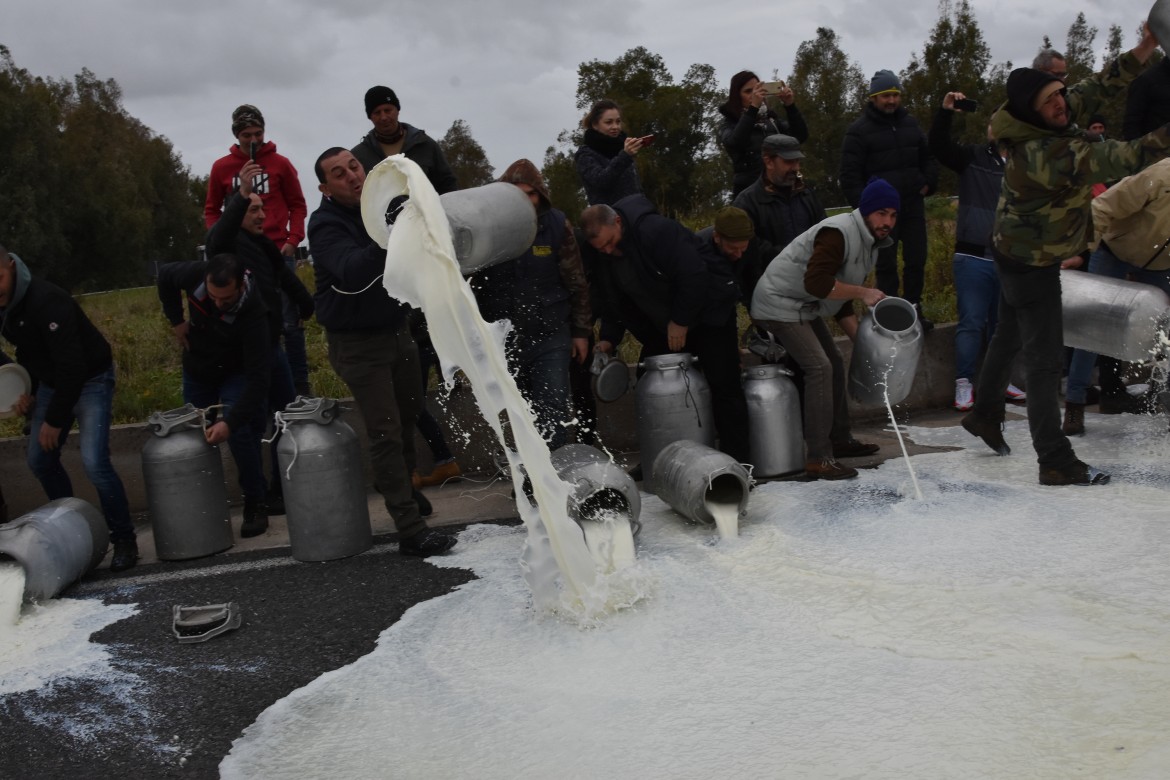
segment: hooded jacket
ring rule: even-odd
[[[997,206],[994,241],[997,257],[1028,266],[1050,266],[1084,250],[1089,241],[1091,185],[1121,179],[1170,154],[1170,131],[1166,126],[1130,142],[1107,140],[1091,143],[1085,140],[1078,125],[1134,78],[1142,67],[1136,56],[1128,52],[1101,72],[1090,77],[1068,92],[1069,124],[1061,131],[1038,125],[1039,116],[1029,111],[1031,96],[1047,82],[1028,83],[1031,95],[1009,95],[1009,100],[992,120],[992,132],[1006,154],[1004,184]]]
[[[42,382],[55,391],[45,415],[46,423],[62,429],[70,419],[86,381],[108,370],[112,364],[111,346],[88,318],[77,302],[64,290],[45,280],[32,278],[29,269],[17,255],[10,252],[16,273],[13,297],[8,306],[0,310],[0,333],[14,345],[16,361],[26,369],[34,382]]]
[[[458,183],[438,143],[422,130],[406,123],[399,122],[405,132],[401,154],[421,167],[437,193],[441,195],[458,189]],[[375,131],[371,130],[351,151],[368,173],[386,156],[376,136]]]
[[[301,187],[297,171],[289,160],[276,152],[276,145],[269,141],[261,145],[256,152],[256,161],[263,169],[263,175],[254,182],[255,192],[261,196],[265,211],[264,234],[280,248],[287,244],[298,245],[305,239],[305,221],[307,214],[307,205]],[[215,161],[212,167],[208,183],[208,192],[204,208],[205,226],[210,230],[220,218],[228,195],[239,188],[239,172],[249,160],[249,155],[236,144],[229,148],[229,154]]]
[[[906,208],[908,199],[922,199],[922,187],[927,187],[927,195],[937,188],[938,166],[930,155],[925,137],[916,119],[900,106],[891,116],[884,113],[868,102],[860,117],[848,127],[843,143],[840,170],[840,184],[850,205],[856,209],[862,192],[870,178],[876,176],[886,180],[897,189]]]
[[[256,236],[241,228],[249,206],[249,200],[237,192],[229,198],[222,217],[210,230],[205,240],[205,252],[209,258],[221,253],[237,254],[252,273],[268,312],[269,322],[269,338],[274,345],[279,341],[283,326],[283,304],[280,293],[284,292],[298,309],[299,316],[303,320],[312,316],[314,309],[313,298],[293,271],[289,268],[277,245],[264,235]]]
[[[500,178],[500,182],[529,185],[537,192],[540,202],[537,212],[537,234],[531,247],[522,255],[478,272],[469,279],[483,317],[489,321],[509,319],[514,331],[528,345],[534,346],[556,334],[571,329],[572,337],[588,337],[592,331],[592,317],[588,287],[580,254],[571,225],[562,212],[551,207],[548,189],[539,171],[531,161],[523,159],[512,164]]]
[[[225,415],[225,420],[233,430],[253,419],[259,410],[266,408],[270,378],[272,346],[269,336],[266,307],[250,272],[245,272],[244,295],[236,310],[222,313],[208,294],[206,287],[206,262],[172,262],[159,267],[157,287],[164,314],[173,327],[185,321],[182,302],[186,296],[189,349],[184,350],[182,358],[183,372],[201,382],[218,385],[231,375],[241,373],[245,376],[245,389],[236,403]]]
[[[622,237],[619,243],[620,257],[593,252],[595,281],[602,288],[601,339],[617,344],[627,328],[642,341],[647,341],[640,334],[646,329],[665,335],[669,322],[688,327],[703,323],[711,283],[699,239],[682,225],[657,213],[653,204],[641,194],[622,199],[612,206],[622,221]]]
[[[640,193],[641,189],[633,156],[626,153],[623,148],[627,135],[622,133],[614,139],[589,127],[585,132],[583,142],[575,154],[575,165],[586,193],[587,202],[591,205],[601,204],[612,205],[623,198]]]

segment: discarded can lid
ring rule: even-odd
[[[173,609],[173,631],[176,638],[180,643],[191,643],[202,642],[227,631],[237,629],[241,624],[241,616],[239,606],[235,601],[229,603],[191,607],[175,605]]]
[[[594,376],[592,382],[595,397],[604,402],[611,403],[621,398],[629,388],[629,371],[626,364],[601,352],[596,352],[590,371]]]

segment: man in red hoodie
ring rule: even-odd
[[[232,112],[232,133],[237,140],[228,153],[213,164],[210,174],[204,212],[206,228],[210,229],[221,218],[226,199],[239,188],[239,172],[251,159],[261,166],[263,172],[253,177],[253,191],[261,197],[265,214],[263,234],[279,247],[290,269],[295,270],[297,246],[305,239],[306,203],[296,170],[288,158],[278,154],[274,143],[265,141],[265,119],[257,107],[245,103]],[[310,395],[303,326],[293,305],[285,298],[284,303],[283,337],[290,367],[298,394]]]

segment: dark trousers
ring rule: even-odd
[[[727,324],[720,326],[699,325],[690,327],[683,350],[698,359],[698,367],[703,373],[711,390],[713,415],[719,443],[719,449],[742,463],[750,463],[750,450],[747,406],[742,384],[736,323],[733,317]],[[667,345],[665,333],[655,333],[643,342],[643,357],[671,353]]]
[[[1028,423],[1040,467],[1062,468],[1077,460],[1068,438],[1062,433],[1059,392],[1062,369],[1063,333],[1059,266],[1032,267],[1014,263],[1005,271],[1001,262],[996,261],[1001,287],[997,327],[989,345],[976,388],[974,413],[987,420],[1003,421],[1005,411],[1005,391],[1009,382],[1013,360],[1021,350],[1026,378]]]
[[[599,442],[596,398],[593,396],[591,367],[594,341],[591,333],[588,343],[588,357],[583,364],[571,359],[569,367],[569,377],[572,409],[576,420],[577,442],[594,446]]]
[[[899,297],[898,254],[898,245],[901,244],[903,265],[902,280],[903,298],[914,304],[920,304],[924,287],[925,266],[927,255],[927,238],[924,199],[920,196],[903,199],[895,227],[891,234],[894,244],[879,251],[876,267],[875,279],[877,288],[889,296]]]
[[[426,529],[413,496],[411,474],[415,464],[412,430],[422,402],[417,346],[404,323],[397,331],[327,332],[329,363],[350,389],[365,424],[370,444],[370,456],[376,490],[382,495],[400,536],[411,537]]]
[[[442,429],[436,419],[426,406],[425,401],[432,365],[442,380],[439,358],[429,338],[425,338],[418,341],[419,364],[422,387],[422,401],[416,425],[431,451],[433,463],[438,464],[454,460],[454,456],[445,440]]]

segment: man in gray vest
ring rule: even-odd
[[[770,264],[755,289],[751,309],[752,320],[775,337],[804,372],[804,411],[807,477],[811,479],[845,479],[858,476],[856,470],[838,462],[838,458],[865,456],[878,450],[877,445],[862,443],[852,437],[845,393],[844,361],[823,318],[833,314],[851,339],[859,326],[851,301],[858,298],[871,307],[887,296],[879,289],[863,286],[875,264],[879,251],[891,243],[890,234],[896,224],[900,202],[898,191],[883,179],[872,179],[862,191],[857,210],[827,218],[799,236]]]

